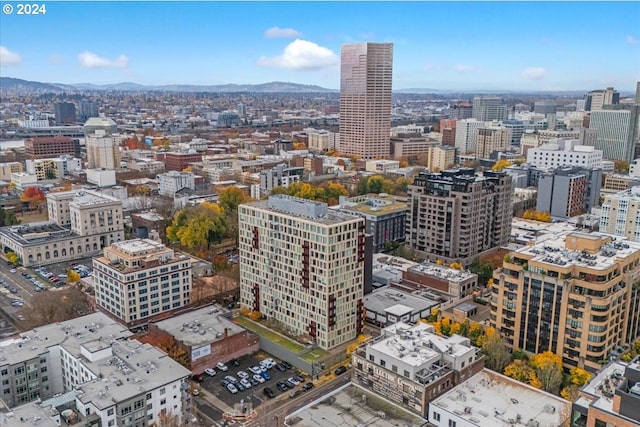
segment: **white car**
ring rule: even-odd
[[[250,371],[254,374],[259,375],[263,372],[263,369],[259,367],[255,366],[252,366],[247,369]]]
[[[252,386],[248,379],[244,378],[243,377],[240,381],[240,384],[246,388],[244,389],[248,389],[252,387]]]
[[[231,384],[227,384],[226,389],[227,387],[227,390],[233,394],[234,394],[238,393],[238,389],[234,386],[236,385],[229,383]]]
[[[299,385],[300,383],[299,381],[292,377],[287,379],[288,382],[295,385]]]
[[[264,383],[265,382],[265,378],[260,375],[256,374],[251,377],[256,381],[260,383]]]
[[[220,362],[219,361],[216,365],[216,368],[221,371],[224,372],[228,371],[229,368],[224,363]]]
[[[238,371],[236,376],[242,379],[248,379],[249,377],[249,376],[246,372],[242,371]]]
[[[206,368],[204,372],[208,375],[211,376],[215,376],[216,374],[216,373],[215,369],[211,368]]]
[[[275,362],[274,360],[269,358],[270,359],[266,359],[262,360],[259,362],[260,366],[266,369],[271,369],[274,365],[275,367]]]

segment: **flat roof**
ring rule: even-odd
[[[411,313],[413,310],[413,308],[402,304],[396,304],[386,309],[385,311],[390,314],[399,317]]]
[[[515,424],[519,417],[521,424],[526,424],[531,420],[537,421],[539,426],[560,426],[568,420],[571,412],[571,402],[505,376],[489,370],[485,368],[477,374],[431,402],[430,411],[448,412],[474,425],[484,427],[494,427],[498,425],[504,425]]]
[[[63,344],[64,349],[78,358],[81,354],[80,347],[85,346],[89,347],[93,344],[99,346],[101,341],[108,344],[115,340],[121,340],[129,337],[133,334],[124,326],[102,312],[94,312],[94,313],[62,322],[49,324],[21,333],[19,337],[0,342],[0,365],[16,364],[35,357],[48,351],[49,347]]]
[[[53,417],[59,415],[58,411],[52,407],[43,407],[35,401],[10,409],[12,410],[7,413],[0,413],[0,425],[5,426],[16,426],[27,427],[31,426],[44,427],[57,427],[60,425],[55,422]]]
[[[624,374],[627,363],[616,361],[602,368],[580,391],[594,397],[594,401],[590,401],[584,398],[584,407],[593,406],[606,412],[615,413],[618,415],[613,409],[613,396],[617,388],[625,379]]]
[[[440,265],[427,261],[421,263],[411,267],[409,270],[415,272],[439,278],[452,282],[458,282],[470,279],[477,275],[468,271],[455,269],[447,266]]]
[[[338,210],[343,210],[366,215],[377,216],[381,216],[393,213],[409,212],[409,209],[406,203],[396,201],[393,196],[386,194],[368,194],[368,195],[353,197],[348,199],[334,208]]]
[[[148,251],[157,252],[166,249],[166,246],[162,244],[149,239],[135,239],[131,240],[128,240],[111,243],[111,247],[126,252],[126,253],[135,255],[136,254],[144,251]]]
[[[438,301],[427,298],[406,292],[399,289],[388,286],[384,286],[375,290],[364,297],[364,304],[367,311],[372,311],[378,313],[382,313],[397,305],[410,308],[414,312],[421,312],[439,304]]]
[[[325,203],[293,197],[285,195],[275,195],[267,199],[254,202],[244,205],[248,207],[255,208],[278,215],[279,214],[289,217],[293,217],[305,221],[309,221],[317,224],[330,225],[334,225],[356,221],[363,221],[363,219],[329,209],[326,209]],[[270,204],[270,200],[275,203],[275,205]],[[286,209],[279,209],[280,206]],[[313,216],[309,216],[309,211]],[[303,209],[307,206],[308,210]]]
[[[225,332],[229,336],[243,332],[245,329],[229,320],[230,312],[221,306],[217,305],[212,305],[163,320],[155,323],[156,327],[166,332],[185,344],[192,347],[195,347],[208,344],[225,338]]]
[[[418,263],[411,261],[401,257],[392,256],[387,254],[381,253],[374,253],[373,256],[373,269],[379,268],[390,267],[406,272],[410,268],[418,264]]]

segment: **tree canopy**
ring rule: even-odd
[[[20,198],[23,201],[29,203],[32,208],[44,202],[46,197],[43,191],[40,187],[34,186],[28,186],[23,192]]]
[[[309,183],[295,182],[286,187],[277,187],[272,190],[270,194],[284,194],[305,199],[325,202],[331,205],[335,205],[339,203],[339,196],[348,196],[349,194],[348,190],[341,184],[336,182],[331,182],[324,186],[316,186]]]
[[[230,186],[225,188],[219,192],[218,197],[217,203],[223,210],[227,215],[237,212],[238,207],[240,204],[248,202],[250,198],[243,190],[239,188],[234,186]]]
[[[196,206],[186,208],[178,212],[174,217],[170,226],[167,227],[167,238],[173,242],[178,242],[183,246],[191,249],[208,247],[213,243],[219,243],[225,234],[226,230],[226,222],[221,208],[213,203],[205,202]]]

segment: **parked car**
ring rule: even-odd
[[[227,372],[229,369],[227,365],[221,362],[219,362],[216,364],[216,368],[221,371],[223,372]]]
[[[252,366],[247,369],[254,374],[260,375],[263,371],[262,369],[256,366]]]
[[[216,373],[215,369],[211,368],[206,368],[204,372],[208,375],[212,377],[216,375]]]
[[[15,307],[19,307],[24,306],[24,304],[23,302],[18,300],[15,300],[11,302],[11,305]]]
[[[240,384],[246,389],[248,389],[252,387],[252,386],[249,380],[245,378],[243,378],[240,380]]]
[[[289,396],[290,398],[294,398],[301,394],[301,390],[299,389],[295,390],[292,390],[289,394]]]
[[[285,382],[286,384],[290,386],[290,388],[294,388],[296,386],[300,384],[299,382],[292,378],[288,378]]]
[[[224,379],[231,383],[237,383],[238,381],[235,377],[228,375],[224,377]]]
[[[232,359],[227,363],[235,367],[238,367],[240,364],[238,360],[236,359]]]
[[[10,292],[15,294],[18,293],[18,289],[14,287],[13,286],[10,290]]]
[[[340,375],[346,372],[347,370],[348,369],[344,366],[340,366],[334,371],[335,375]]]
[[[229,392],[233,394],[237,394],[238,393],[238,389],[235,385],[230,383],[229,385],[228,383],[226,387]]]
[[[15,273],[18,271],[15,269],[11,269],[10,271],[11,273]]]
[[[274,364],[276,364],[274,360],[270,358],[262,360],[259,363],[260,366],[267,369],[270,369],[276,365]]]
[[[293,378],[300,383],[304,383],[304,379],[299,375],[294,375]]]
[[[286,361],[282,361],[282,365],[287,369],[291,369],[293,367],[290,363]]]
[[[270,380],[271,378],[271,376],[266,372],[261,372],[260,376],[261,375],[265,380]]]
[[[282,364],[277,364],[275,368],[279,371],[284,372],[285,372],[287,368]]]
[[[226,388],[228,384],[231,384],[231,382],[230,382],[225,379],[223,379],[220,384],[221,384],[222,387]]]
[[[265,395],[269,397],[269,398],[273,398],[275,397],[275,393],[274,392],[271,388],[267,387],[265,387],[263,391]]]
[[[314,386],[315,385],[311,382],[307,382],[309,383],[305,383],[302,388],[303,391],[307,391],[313,388]]]
[[[239,391],[244,391],[245,389],[245,387],[239,382],[234,384]]]
[[[249,378],[249,374],[243,371],[238,371],[237,373],[237,377],[242,378],[240,379],[245,379]]]
[[[290,387],[285,383],[281,381],[278,381],[276,384],[276,386],[279,390],[284,392],[285,391]]]
[[[251,383],[252,386],[257,386],[261,383],[254,378],[255,377],[251,377],[247,380]]]
[[[264,383],[266,379],[261,375],[255,374],[252,378],[256,380],[259,383]]]

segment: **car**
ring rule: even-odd
[[[262,372],[260,375],[266,380],[270,380],[271,378],[271,376],[266,372]]]
[[[255,374],[252,378],[256,380],[259,383],[264,383],[266,379],[261,375]]]
[[[235,385],[230,383],[229,385],[228,383],[226,387],[229,392],[233,394],[237,394],[239,390],[238,389]]]
[[[249,378],[249,382],[250,382],[252,386],[257,386],[261,383],[254,378],[255,377],[251,377]]]
[[[311,382],[307,382],[309,383],[305,383],[302,388],[303,391],[307,391],[313,388],[314,386],[315,385]]]
[[[240,379],[245,379],[249,378],[249,374],[243,371],[238,371],[237,373],[237,377],[242,378]]]
[[[224,377],[225,380],[231,383],[237,383],[238,381],[235,377],[228,375]]]
[[[275,367],[277,370],[281,372],[285,372],[287,368],[282,364],[277,364]]]
[[[260,361],[259,363],[260,367],[267,369],[270,369],[275,366],[275,362],[274,360],[269,358],[270,359],[265,359]]]
[[[24,305],[23,301],[15,300],[11,302],[11,305],[15,307],[20,307]]]
[[[193,389],[192,394],[194,396],[199,396],[200,392],[199,393],[199,389]]]
[[[274,398],[275,397],[275,393],[274,392],[271,388],[267,387],[265,387],[263,391],[266,396],[270,398]]]
[[[42,290],[43,289],[39,287],[35,287],[34,291],[37,292],[41,292]]]
[[[344,366],[339,366],[334,372],[335,375],[340,375],[346,372],[347,370],[348,369]]]
[[[247,369],[254,374],[260,375],[263,371],[262,369],[256,366],[252,366]]]
[[[282,365],[287,369],[291,369],[293,367],[290,363],[286,361],[282,361]]]
[[[221,384],[221,386],[226,388],[228,384],[230,384],[232,383],[226,380],[222,380],[220,384]]]
[[[11,269],[10,271],[11,273],[15,273],[18,271],[15,269]]]
[[[289,395],[290,398],[294,398],[301,394],[301,390],[299,389],[298,389],[290,392]]]
[[[300,382],[299,382],[293,378],[289,378],[284,382],[286,383],[292,388],[300,384]]]
[[[204,378],[203,377],[201,374],[195,374],[191,376],[191,379],[196,382],[202,382]]]
[[[238,360],[236,359],[232,359],[227,363],[229,364],[235,367],[241,366],[240,365],[240,364]]]
[[[281,381],[279,381],[276,383],[276,387],[281,391],[286,391],[289,387],[287,384]]]
[[[299,375],[294,375],[293,378],[300,383],[304,383],[305,380]]]
[[[245,378],[243,378],[240,380],[240,384],[246,389],[248,389],[252,387],[252,386],[249,380]]]
[[[64,279],[68,276],[65,274],[59,274],[57,277],[61,279]]]
[[[219,362],[216,364],[216,368],[221,371],[223,372],[227,372],[229,369],[227,365],[221,362]]]
[[[244,391],[245,389],[245,387],[239,382],[234,384],[239,391]]]
[[[15,294],[18,293],[18,289],[14,287],[13,286],[10,290],[10,292]]]
[[[214,375],[215,377],[216,373],[215,369],[211,368],[206,368],[204,372],[208,375],[213,377]]]

